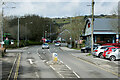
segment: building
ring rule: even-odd
[[[116,26],[118,26],[118,20],[117,19],[105,18],[95,18],[94,21],[94,26],[93,31],[94,29],[93,35],[94,33],[94,37],[93,40],[94,38],[94,43],[98,43],[102,44],[107,43],[116,43],[117,34],[119,34],[120,35],[119,33],[118,33],[117,29],[118,30]],[[91,44],[91,19],[89,18],[85,20],[87,21],[86,22],[84,30],[84,34],[86,41],[86,46],[90,46]],[[120,37],[119,35],[119,38],[117,39],[120,39]]]

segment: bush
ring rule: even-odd
[[[42,45],[43,43],[44,42],[39,42],[31,41],[27,41],[27,45]]]
[[[43,43],[44,42],[39,42],[31,41],[27,41],[21,40],[19,44],[19,47],[23,47],[31,45],[42,45]],[[14,44],[6,45],[3,46],[6,48],[17,48],[17,41],[15,41]]]

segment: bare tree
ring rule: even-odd
[[[62,31],[66,29],[69,30],[72,36],[72,41],[79,40],[81,34],[84,27],[84,23],[85,25],[83,17],[76,17],[73,19],[72,20],[70,24],[67,24],[62,27]],[[68,35],[66,37],[68,39],[70,35],[67,34],[67,32],[63,35]],[[64,37],[65,37],[65,36],[64,36]]]

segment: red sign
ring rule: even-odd
[[[90,21],[88,24],[88,28],[90,28]]]

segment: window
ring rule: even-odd
[[[109,49],[110,48],[106,48],[105,51],[108,51]]]
[[[106,49],[108,47],[101,47],[101,49]]]
[[[111,49],[113,53],[114,52],[118,49],[116,48],[113,48]]]

